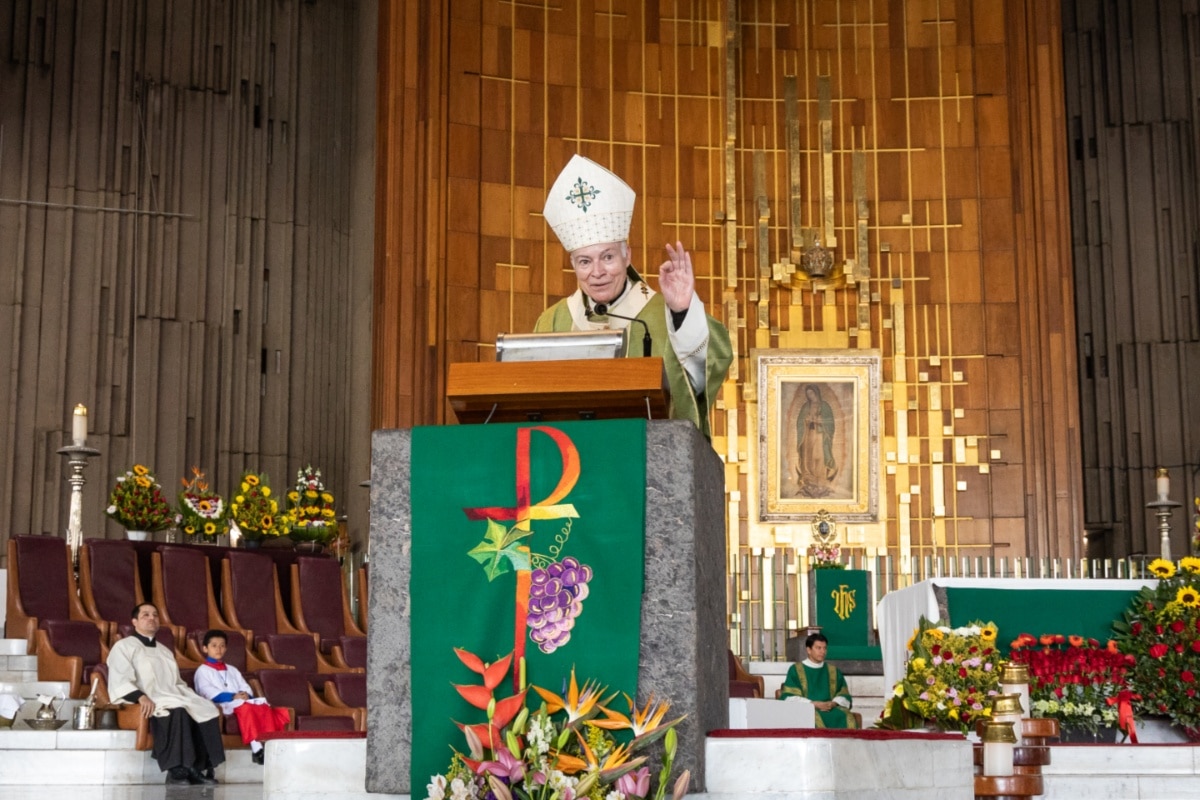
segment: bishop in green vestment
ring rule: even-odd
[[[643,356],[643,333],[651,337],[650,355],[662,357],[671,392],[669,416],[676,419],[690,419],[709,438],[709,409],[727,373],[733,354],[728,332],[720,322],[708,315],[696,292],[691,257],[680,241],[666,247],[668,259],[659,268],[659,293],[650,288],[633,267],[627,239],[636,197],[632,189],[612,172],[577,154],[559,175],[546,202],[543,214],[568,253],[578,282],[578,290],[544,311],[535,325],[535,333],[631,328],[627,356]]]
[[[780,698],[802,697],[812,701],[816,712],[815,720],[817,728],[857,728],[857,720],[851,712],[852,700],[844,676],[837,668],[825,660],[828,647],[828,640],[823,634],[813,633],[806,640],[807,659],[791,666],[780,692]]]

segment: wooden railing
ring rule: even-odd
[[[785,660],[785,641],[809,623],[809,592],[812,564],[806,554],[793,548],[742,548],[729,562],[728,621],[731,647],[738,656],[753,660]],[[1119,559],[1052,559],[927,556],[902,559],[880,553],[860,551],[842,555],[847,567],[870,572],[871,610],[885,593],[936,577],[965,577],[1047,579],[1143,578],[1148,576],[1147,564],[1156,556],[1136,556]]]

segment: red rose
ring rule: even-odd
[[[935,656],[939,654],[941,649],[941,645],[935,644],[931,648],[931,654]]]
[[[1061,686],[1059,686],[1054,689],[1054,693],[1058,698],[1062,698],[1063,694],[1063,690]]]
[[[1158,677],[1161,678],[1165,678],[1166,673],[1165,669],[1159,667],[1158,672]]]
[[[1158,643],[1151,646],[1148,651],[1150,656],[1157,659],[1165,656],[1169,649],[1167,645],[1162,643]]]
[[[967,675],[967,670],[964,668],[959,667],[958,674],[960,678],[965,678]]]
[[[944,661],[953,661],[953,653],[949,649],[943,650],[942,656]]]
[[[1195,652],[1200,653],[1200,639],[1198,639],[1193,641],[1191,645],[1191,649]]]
[[[1131,632],[1135,635],[1141,634],[1142,626],[1140,622],[1136,622],[1132,624]]]
[[[1185,694],[1189,697],[1194,697],[1197,691],[1193,688],[1189,688],[1185,690]]]
[[[1182,654],[1184,650],[1184,648],[1182,644],[1176,644],[1174,650],[1175,648],[1176,653]]]
[[[1146,602],[1145,606],[1146,610],[1154,610],[1155,606],[1152,602]]]
[[[1184,629],[1185,625],[1182,620],[1174,620],[1170,626],[1171,630],[1175,633],[1181,633]]]
[[[1164,629],[1162,625],[1157,625],[1156,624],[1155,629],[1156,634],[1160,636],[1164,633]]]
[[[1194,674],[1189,670],[1183,670],[1180,674],[1180,679],[1185,683],[1190,683],[1194,682],[1195,678]]]

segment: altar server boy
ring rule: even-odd
[[[206,632],[203,641],[204,663],[195,672],[194,683],[197,693],[217,704],[224,714],[236,717],[243,741],[251,747],[253,761],[260,765],[264,763],[264,750],[260,739],[262,734],[285,729],[290,719],[288,709],[270,707],[264,698],[254,698],[253,691],[237,668],[224,663],[223,658],[227,649],[227,638],[225,632],[214,629]]]

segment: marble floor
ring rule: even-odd
[[[262,800],[264,787],[260,784],[231,784],[212,787],[202,786],[168,787],[164,785],[137,785],[100,787],[90,786],[4,786],[2,793],[4,800],[105,800],[197,800]]]

